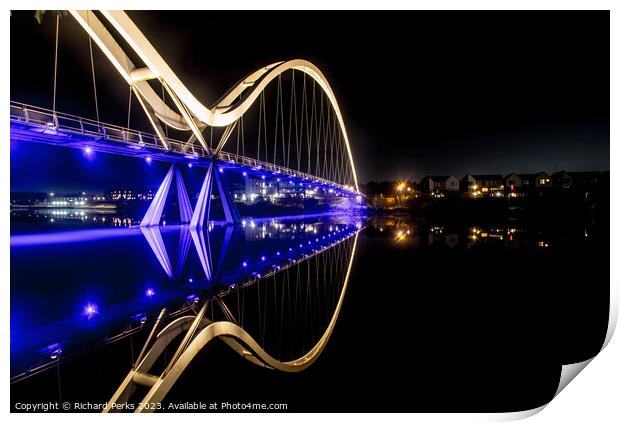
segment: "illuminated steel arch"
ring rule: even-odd
[[[311,62],[301,59],[276,62],[261,68],[250,74],[232,88],[211,108],[202,104],[181,81],[127,14],[122,11],[101,11],[101,15],[107,20],[146,66],[137,68],[93,11],[82,11],[72,10],[70,13],[95,42],[129,85],[135,94],[162,143],[167,147],[166,137],[162,129],[161,122],[174,129],[193,132],[188,144],[197,140],[210,155],[216,157],[226,143],[234,126],[256,101],[269,83],[287,70],[298,70],[312,78],[324,92],[335,113],[342,134],[353,179],[355,192],[359,193],[359,187],[349,140],[344,121],[337,100],[329,83],[321,71]],[[202,133],[206,126],[227,128],[217,146],[213,150],[208,146]],[[159,80],[180,112],[173,111],[147,82],[154,79]]]

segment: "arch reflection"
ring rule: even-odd
[[[312,223],[301,222],[251,221],[240,227],[211,227],[203,231],[190,230],[195,252],[202,266],[204,277],[210,288],[208,295],[196,303],[192,313],[179,316],[164,323],[166,310],[162,310],[143,349],[134,366],[109,402],[108,410],[114,410],[113,404],[129,401],[139,385],[148,388],[146,395],[138,400],[140,404],[161,401],[198,353],[214,339],[220,339],[243,358],[257,365],[278,371],[295,372],[302,371],[315,362],[325,347],[336,324],[345,294],[356,248],[357,236],[363,225],[361,221],[336,224],[319,221]],[[143,232],[164,272],[169,275],[167,264],[171,260],[159,257],[166,250],[162,237]],[[172,344],[178,346],[171,359],[165,359],[162,353]],[[151,410],[138,407],[138,412]],[[181,234],[180,244],[186,239]]]

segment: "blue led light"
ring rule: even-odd
[[[155,290],[153,288],[149,288],[145,291],[145,295],[150,298],[154,296],[155,294]]]
[[[261,255],[261,261],[265,261],[266,259],[267,258],[263,255],[262,257]]]
[[[83,310],[82,315],[88,319],[90,319],[89,320],[95,316],[99,313],[98,307],[96,304],[92,303],[87,303],[83,308]]]
[[[83,157],[87,160],[90,161],[94,160],[95,155],[94,152],[93,148],[89,146],[85,146],[84,148],[83,146],[82,153]]]
[[[243,267],[247,267],[248,265],[247,261],[243,261],[242,265]]]

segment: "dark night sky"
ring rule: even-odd
[[[203,11],[199,12],[129,12],[138,25],[197,98],[209,105],[245,74],[273,61],[299,57],[312,61],[322,69],[333,86],[347,124],[360,182],[401,178],[419,179],[426,174],[500,173],[569,170],[609,170],[609,12],[231,12]],[[152,183],[129,158],[107,157],[95,167],[113,166],[116,174],[105,177],[95,172],[85,172],[79,152],[11,144],[11,190],[102,189],[121,183],[125,173],[133,174],[141,184]],[[13,12],[11,19],[11,99],[45,107],[51,107],[55,19],[49,12],[39,27],[31,12]],[[61,23],[57,110],[89,117],[95,116],[87,37],[69,15]],[[94,45],[101,120],[126,125],[128,88]]]

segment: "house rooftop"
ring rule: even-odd
[[[471,174],[473,175],[468,175],[470,176],[477,180],[502,180],[503,182],[503,176],[499,174],[475,174],[477,175]]]
[[[521,178],[534,178],[540,175],[544,175],[542,174],[548,175],[547,172],[543,171],[535,173],[531,173],[525,174],[527,173],[522,173],[516,174]]]
[[[454,176],[451,175],[445,176],[432,176],[428,175],[424,178],[428,178],[434,180],[432,181],[441,182],[445,181],[449,178]]]

